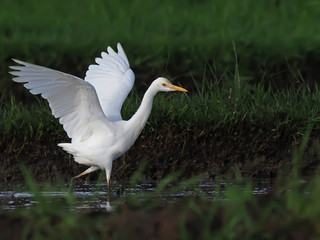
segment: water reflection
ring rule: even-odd
[[[238,183],[228,181],[204,181],[197,185],[191,188],[186,185],[176,184],[172,184],[159,192],[157,190],[157,182],[146,181],[137,184],[133,187],[127,184],[117,183],[113,182],[110,195],[108,195],[105,184],[89,183],[76,183],[73,187],[71,195],[69,191],[69,186],[65,186],[59,190],[47,190],[41,191],[38,195],[29,191],[27,186],[22,183],[13,183],[0,186],[0,204],[2,211],[10,211],[21,208],[28,208],[37,204],[41,199],[50,202],[59,202],[68,206],[68,201],[73,201],[72,207],[76,210],[101,210],[109,212],[113,210],[115,206],[133,197],[137,201],[141,200],[141,205],[147,196],[151,199],[155,199],[163,205],[177,200],[183,198],[200,194],[202,196],[209,199],[219,199],[224,198],[225,189],[232,186],[242,187],[244,191],[248,191],[247,187]],[[256,179],[252,181],[253,185],[249,191],[256,195],[267,194],[272,190],[272,181],[269,179]]]

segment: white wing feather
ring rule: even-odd
[[[33,95],[40,94],[44,98],[48,100],[52,113],[59,121],[63,126],[69,137],[74,141],[83,141],[91,136],[98,123],[108,123],[108,122],[102,110],[94,88],[91,84],[77,77],[54,70],[40,66],[31,64],[18,60],[13,60],[18,63],[24,66],[11,66],[10,68],[14,70],[10,73],[16,76],[13,80],[20,83],[25,83],[24,85]]]
[[[121,110],[123,103],[131,90],[134,83],[135,76],[133,72],[130,68],[129,62],[127,56],[119,42],[117,46],[118,52],[117,54],[111,47],[107,48],[108,53],[102,52],[101,57],[103,58],[96,58],[95,60],[97,64],[90,65],[88,70],[86,74],[85,81],[89,82],[95,87],[98,97],[101,106],[105,114],[110,121],[115,121],[122,120],[121,114]]]

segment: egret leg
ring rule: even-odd
[[[111,174],[112,164],[112,160],[111,163],[108,164],[110,165],[105,168],[106,172],[106,176],[108,191],[110,194],[110,180]]]
[[[78,178],[82,176],[97,170],[100,168],[97,166],[92,166],[80,174],[74,177],[74,178]]]
[[[111,171],[107,170],[106,171],[106,176],[107,184],[108,192],[110,192],[110,181]]]

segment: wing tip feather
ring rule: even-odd
[[[113,48],[109,46],[108,45],[107,50],[109,54],[109,55],[113,55],[117,54],[113,49]]]
[[[12,57],[12,61],[14,61],[16,63],[23,65],[27,65],[27,63],[23,61],[13,58]]]

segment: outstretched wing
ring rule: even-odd
[[[21,83],[25,83],[24,85],[33,95],[40,94],[43,98],[48,100],[52,113],[59,121],[63,126],[69,137],[74,141],[83,141],[92,135],[94,127],[97,123],[108,122],[102,110],[94,88],[91,84],[77,77],[44,67],[31,64],[18,60],[13,61],[24,66],[11,66],[10,68],[16,71],[9,72],[14,76],[13,81]]]
[[[105,114],[109,120],[114,121],[122,120],[121,114],[121,110],[123,103],[131,90],[134,83],[135,76],[133,72],[130,68],[129,62],[125,53],[120,43],[117,44],[118,54],[110,47],[106,48],[108,53],[104,52],[100,53],[102,58],[96,58],[95,60],[97,64],[90,65],[88,70],[86,74],[85,81],[90,82],[94,86],[97,93],[100,104]]]

